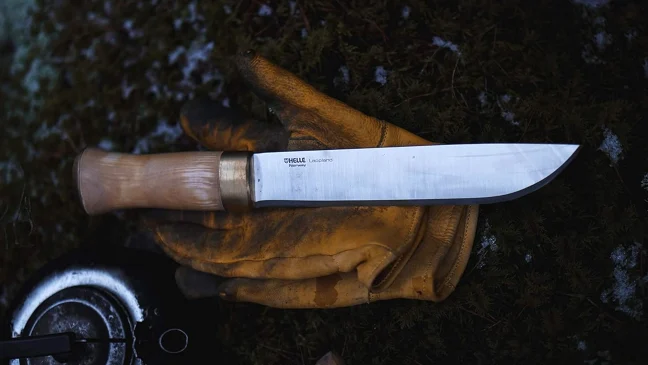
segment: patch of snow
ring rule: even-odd
[[[207,62],[214,47],[214,42],[203,43],[195,40],[187,50],[184,46],[179,46],[168,55],[168,60],[169,64],[173,64],[177,63],[182,65],[183,79],[179,86],[188,87],[192,90],[195,86],[192,77],[192,73],[197,69],[202,62]],[[220,78],[220,73],[216,70],[210,69],[201,74],[201,79],[204,84]],[[152,85],[150,90],[159,96],[159,87],[156,85]],[[153,76],[147,75],[152,84],[158,82],[152,80]],[[180,62],[180,56],[184,54],[184,62]],[[176,94],[176,99],[179,97]]]
[[[109,44],[113,46],[117,45],[117,37],[115,32],[106,32],[104,35],[104,40]]]
[[[597,8],[602,7],[608,4],[610,0],[572,0],[574,3],[582,5],[588,7],[593,8]]]
[[[293,0],[289,1],[290,15],[295,15],[296,13],[296,5],[297,5],[296,1],[291,1]]]
[[[139,52],[136,56],[125,59],[123,64],[124,68],[126,68],[130,67],[135,64],[143,58],[147,51],[147,47],[139,47]]]
[[[612,36],[606,32],[602,31],[598,31],[594,36],[594,41],[599,51],[603,51],[608,45],[612,43]]]
[[[184,46],[179,46],[169,53],[167,58],[169,64],[174,64],[182,54],[186,52],[186,50]]]
[[[258,11],[258,15],[261,16],[268,16],[272,15],[273,11],[271,7],[266,4],[262,4],[259,9]]]
[[[214,46],[214,42],[210,42],[206,44],[201,44],[193,43],[190,49],[187,54],[187,65],[183,69],[183,74],[186,80],[197,66],[199,61],[207,61],[212,50]]]
[[[200,13],[197,8],[197,1],[193,1],[187,5],[187,10],[188,14],[187,17],[183,18],[182,17],[174,19],[173,23],[174,29],[179,30],[185,22],[191,24],[194,30],[200,33],[204,34],[206,31],[205,26],[197,21],[203,21],[204,17]],[[227,14],[227,8],[231,13],[231,8],[226,5],[224,8]]]
[[[208,70],[201,75],[201,79],[203,84],[211,82],[211,81],[221,79],[222,75],[220,75],[220,73],[215,70]]]
[[[41,156],[41,151],[36,149],[34,144],[29,141],[25,139],[23,139],[23,146],[27,152],[26,155],[26,160],[28,161],[32,161],[36,158]]]
[[[19,164],[13,159],[5,161],[0,161],[0,185],[6,185],[10,183],[15,179],[23,177],[23,171]]]
[[[597,14],[599,10],[590,10],[592,7],[585,6],[583,10],[583,17],[591,26],[592,31],[591,42],[585,41],[581,53],[581,57],[586,63],[594,65],[605,63],[598,53],[602,52],[612,43],[613,39],[611,35],[606,30],[606,19],[602,16]]]
[[[9,116],[18,116],[26,123],[37,122],[38,110],[43,104],[43,97],[37,94],[50,91],[60,74],[50,65],[57,61],[50,58],[46,59],[38,58],[30,59],[30,55],[47,53],[50,41],[44,33],[33,36],[28,32],[31,19],[27,13],[24,19],[20,19],[21,10],[11,9],[11,16],[12,27],[11,38],[17,46],[8,68],[11,75],[17,77],[18,73],[24,72],[25,74],[21,81],[22,86],[26,92],[16,88],[7,88],[6,93],[13,96],[18,100],[22,100],[30,106],[25,109],[9,111]],[[16,4],[16,6],[25,6],[24,11],[32,6],[31,1],[25,1],[24,4]]]
[[[437,36],[436,35],[433,39],[432,44],[438,47],[440,47],[448,49],[460,56],[461,56],[461,52],[458,46],[455,44],[449,41],[443,39]]]
[[[158,100],[160,97],[160,86],[155,70],[151,69],[148,69],[145,74],[146,77],[150,84],[148,91],[155,95],[155,96]]]
[[[519,125],[519,121],[515,120],[515,115],[513,112],[507,111],[502,111],[501,116],[508,122],[515,126]]]
[[[585,351],[587,348],[586,344],[583,340],[579,341],[577,345],[577,349],[581,351]]]
[[[96,101],[95,99],[91,99],[87,101],[87,102],[76,108],[76,110],[82,111],[83,110],[94,107],[96,105]]]
[[[509,110],[504,104],[507,104],[511,102],[512,98],[509,94],[505,94],[500,97],[497,103],[501,110],[501,116],[508,122],[516,126],[520,124],[515,118],[516,117],[515,113]]]
[[[338,70],[338,75],[334,77],[333,82],[335,86],[336,87],[341,88],[339,87],[344,87],[348,85],[350,81],[350,77],[348,68],[346,65],[342,65]]]
[[[604,17],[600,16],[596,16],[593,20],[593,24],[599,26],[603,26],[606,24],[606,20]]]
[[[225,13],[229,15],[230,14],[232,13],[232,9],[231,6],[226,4],[226,5],[223,6],[223,9]]]
[[[134,23],[132,19],[126,19],[123,23],[123,28],[127,31],[130,38],[133,39],[139,38],[143,36],[143,32],[139,29],[134,28]]]
[[[488,105],[487,96],[485,92],[483,91],[482,90],[478,96],[478,100],[479,100],[482,107],[484,107]]]
[[[23,84],[27,91],[32,94],[37,93],[40,89],[40,81],[42,62],[39,58],[34,58],[30,65],[30,68],[28,72],[25,76],[23,80]]]
[[[599,57],[595,55],[591,45],[587,44],[586,46],[585,44],[583,51],[581,52],[581,56],[584,61],[589,64],[602,64],[603,62]]]
[[[622,159],[622,155],[623,153],[621,144],[618,137],[611,130],[606,127],[604,130],[604,139],[598,149],[607,154],[613,164],[617,164],[620,159]]]
[[[189,17],[188,21],[192,23],[196,22],[198,20],[204,20],[204,17],[198,13],[197,8],[197,3],[196,1],[192,1],[189,5],[188,7],[189,11]]]
[[[182,129],[178,122],[173,126],[170,125],[166,119],[161,119],[158,124],[155,130],[146,136],[138,140],[132,152],[134,154],[139,154],[146,153],[150,150],[153,139],[162,138],[164,143],[169,144],[175,142],[182,134]]]
[[[105,26],[109,24],[110,23],[109,19],[98,14],[94,12],[88,12],[86,16],[87,20],[88,20],[93,23],[100,26]]]
[[[385,85],[387,81],[388,72],[385,70],[383,66],[377,66],[375,70],[375,81],[383,85]]]
[[[114,121],[116,116],[116,114],[114,110],[110,110],[107,114],[107,119],[110,121]]]
[[[16,284],[11,283],[13,284],[6,284],[0,285],[0,307],[7,308],[8,308],[10,304],[9,299],[9,292],[14,290],[15,289]]]
[[[95,54],[95,46],[96,48],[97,40],[93,41],[91,45],[87,48],[80,50],[80,54],[84,56],[86,59],[90,60],[94,60],[96,59]]]
[[[496,252],[498,249],[498,245],[495,236],[491,232],[491,228],[490,223],[486,219],[480,242],[480,247],[477,253],[478,259],[477,268],[482,268],[485,264],[485,259],[488,252]]]
[[[301,31],[301,38],[303,39],[307,37],[308,35],[308,30],[307,32],[306,28],[302,28]]]
[[[408,19],[408,18],[410,14],[410,10],[411,10],[408,6],[404,6],[402,9],[401,14],[403,18],[404,19]]]
[[[110,15],[112,12],[112,1],[110,0],[105,0],[103,1],[104,9],[104,13],[108,15]],[[155,5],[153,2],[151,3],[154,5]]]
[[[122,81],[121,85],[122,93],[122,98],[124,99],[128,99],[131,93],[135,87],[133,85],[129,85],[126,79],[124,78]]]
[[[646,173],[643,178],[641,182],[641,187],[647,190],[648,190],[648,173]]]
[[[528,252],[525,256],[525,260],[528,264],[529,263],[532,261],[532,255],[529,253]]]
[[[227,97],[222,100],[222,106],[227,107],[225,108],[230,108],[230,102],[229,97],[228,99]]]
[[[634,29],[628,30],[625,34],[626,39],[630,42],[631,41],[637,36],[637,31]]]
[[[602,302],[607,303],[612,299],[618,304],[615,309],[627,314],[635,319],[639,319],[642,315],[642,302],[636,296],[637,285],[639,284],[637,279],[631,279],[629,270],[635,268],[637,264],[637,259],[641,251],[641,245],[636,241],[631,247],[627,248],[620,246],[614,249],[610,256],[611,259],[615,265],[613,272],[614,284],[612,288],[604,290],[600,298]]]
[[[56,171],[52,170],[50,170],[50,178],[54,187],[58,187],[59,185],[59,179],[56,173]]]
[[[342,81],[346,84],[350,83],[350,79],[348,67],[343,65],[343,66],[340,67],[339,70],[342,76]]]
[[[5,309],[9,306],[8,295],[4,291],[0,292],[0,307],[4,308]]]
[[[112,151],[114,148],[114,144],[110,139],[104,138],[98,143],[98,147],[104,150],[108,151]]]
[[[28,31],[30,27],[31,23],[30,11],[36,7],[36,1],[32,0],[15,0],[13,1],[2,1],[0,8],[0,39],[8,38],[12,40],[14,44],[19,45],[25,38],[29,37]]]
[[[63,114],[59,116],[56,124],[50,127],[48,126],[46,122],[42,122],[39,128],[34,132],[33,137],[34,141],[42,141],[49,137],[53,135],[66,136],[66,133],[62,130],[62,125],[65,120],[69,119],[70,115],[68,114]]]
[[[183,19],[179,18],[176,18],[173,23],[174,27],[175,30],[179,30],[181,27],[183,23]]]
[[[492,251],[497,251],[498,247],[496,240],[496,238],[492,235],[484,235],[483,237],[482,235],[481,245],[481,249],[488,249]]]

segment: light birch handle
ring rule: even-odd
[[[75,159],[74,172],[80,200],[83,207],[88,214],[93,215],[121,209],[138,208],[153,208],[187,210],[225,210],[233,207],[250,206],[249,173],[249,153],[224,153],[220,151],[198,152],[183,152],[143,155],[109,152],[89,147]]]

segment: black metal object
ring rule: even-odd
[[[7,340],[0,347],[11,365],[59,364],[63,363],[83,365],[108,364],[133,364],[152,365],[199,363],[207,357],[218,356],[216,331],[205,329],[217,326],[215,318],[202,301],[189,301],[182,295],[175,282],[175,271],[178,265],[166,256],[147,251],[113,246],[107,249],[84,249],[71,253],[47,266],[26,285],[14,305],[9,325],[2,337]],[[16,356],[29,344],[37,344],[39,356]],[[5,364],[4,360],[0,355],[0,364]]]
[[[59,291],[42,302],[29,318],[22,332],[22,336],[39,336],[67,332],[72,332],[80,340],[69,355],[76,359],[83,359],[79,363],[88,365],[103,364],[118,365],[130,363],[132,352],[133,332],[125,311],[122,305],[111,295],[105,291],[91,286],[72,286]],[[58,359],[51,357],[46,357],[42,359],[27,359],[25,364],[45,364],[52,365],[59,364]]]
[[[0,341],[0,358],[13,359],[18,359],[31,358],[52,355],[66,355],[72,352],[75,339],[75,334],[71,332],[66,333],[54,334],[39,336],[23,337]]]

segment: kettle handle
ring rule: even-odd
[[[39,336],[19,337],[0,341],[0,359],[17,359],[28,358],[52,355],[62,355],[71,353],[75,342],[75,334],[71,332],[59,333]]]

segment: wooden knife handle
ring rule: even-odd
[[[109,152],[94,148],[88,148],[77,157],[74,164],[74,172],[79,198],[84,209],[88,214],[93,215],[121,209],[138,208],[153,208],[187,210],[227,210],[251,207],[250,183],[250,154],[245,152],[227,152],[217,151],[195,152],[183,152],[143,155]]]

